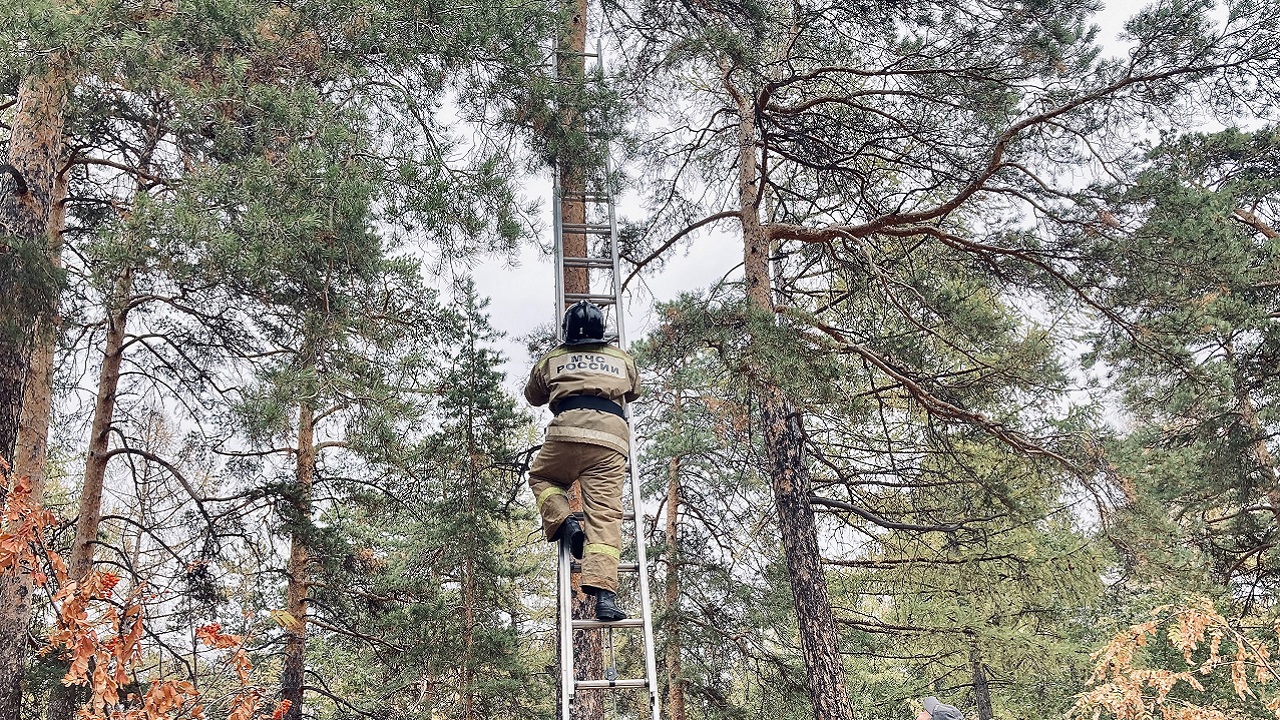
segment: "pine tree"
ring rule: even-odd
[[[303,712],[309,605],[316,574],[326,561],[325,536],[315,525],[316,504],[330,483],[329,454],[360,453],[362,436],[385,433],[383,423],[412,408],[416,374],[413,363],[431,337],[432,300],[419,284],[416,264],[393,256],[369,226],[372,201],[370,174],[357,160],[359,143],[336,115],[314,128],[314,139],[283,149],[285,156],[275,163],[265,160],[237,169],[272,191],[253,195],[233,222],[251,232],[223,237],[218,268],[224,283],[249,303],[240,310],[264,345],[259,352],[273,359],[256,367],[257,384],[245,390],[237,406],[249,439],[273,449],[284,437],[293,468],[279,490],[280,530],[289,540],[284,606],[286,630],[281,696],[292,704],[286,717],[299,718]],[[225,190],[239,194],[239,182]]]
[[[667,673],[668,713],[684,712],[687,717],[805,717],[811,714],[801,647],[781,538],[773,515],[770,482],[757,471],[765,454],[763,438],[752,421],[752,389],[738,380],[745,364],[745,313],[740,301],[713,297],[687,297],[660,310],[664,323],[636,346],[648,389],[639,431],[647,439],[642,468],[649,500],[664,506],[666,532],[654,539],[665,547],[656,557],[665,590],[659,624]]]
[[[347,106],[346,130],[371,138],[362,157],[364,181],[377,188],[377,208],[389,233],[398,228],[427,240],[440,257],[508,246],[521,232],[513,217],[514,195],[503,174],[512,166],[500,147],[479,144],[462,167],[457,138],[425,108],[448,91],[482,108],[467,118],[478,124],[493,123],[514,78],[524,78],[554,17],[544,9],[516,4],[423,10],[413,3],[297,9],[225,1],[178,13],[165,6],[106,9],[92,16],[45,14],[59,23],[23,37],[49,33],[51,46],[71,48],[67,53],[35,53],[67,65],[59,80],[71,99],[65,132],[59,115],[36,123],[50,142],[27,143],[37,150],[67,138],[72,220],[71,275],[77,279],[64,306],[73,334],[82,314],[106,327],[97,414],[92,428],[73,564],[80,571],[129,533],[97,519],[112,510],[101,499],[112,481],[109,464],[138,480],[157,468],[188,500],[196,531],[207,540],[184,570],[184,557],[169,558],[168,577],[181,579],[245,533],[234,512],[219,514],[183,472],[218,472],[207,464],[210,438],[198,438],[166,457],[141,447],[146,403],[162,402],[189,414],[178,423],[205,423],[219,415],[216,399],[262,360],[253,322],[244,322],[242,289],[224,276],[227,247],[262,243],[280,227],[268,222],[244,223],[243,210],[280,197],[297,197],[299,173],[274,172],[281,166],[308,161],[298,136],[331,131],[329,108]],[[4,639],[4,686],[16,687],[26,632],[14,631]],[[42,468],[48,421],[33,417],[23,442],[34,468]],[[5,624],[25,628],[31,611],[5,579]],[[0,42],[39,85],[40,63],[24,65],[38,46]],[[32,306],[53,280],[26,272],[17,288],[31,293]],[[238,192],[224,192],[246,173],[260,172],[263,160],[270,169]],[[36,20],[6,7],[16,33]],[[18,110],[49,114],[40,103],[23,101]],[[56,702],[54,715],[69,713],[74,697]],[[137,405],[116,402],[134,391],[147,397]],[[294,470],[303,486],[310,463],[304,459]],[[43,262],[44,239],[24,246],[42,251],[30,257]],[[55,401],[47,389],[33,413]],[[226,500],[234,507],[246,499],[238,492]]]
[[[550,674],[539,677],[537,659],[547,662],[546,649],[539,653],[527,637],[534,622],[530,593],[547,594],[545,586],[531,590],[530,580],[539,562],[529,551],[530,509],[512,501],[520,483],[521,452],[532,436],[528,418],[517,413],[514,401],[502,388],[501,357],[490,345],[498,337],[485,315],[485,304],[468,281],[460,284],[450,313],[440,315],[441,353],[429,380],[434,389],[430,423],[400,441],[403,458],[377,491],[359,493],[357,507],[336,514],[353,529],[352,565],[342,569],[318,596],[327,607],[344,608],[359,636],[380,638],[381,651],[362,642],[341,643],[353,663],[367,668],[353,684],[368,694],[388,685],[403,688],[404,699],[395,704],[396,717],[543,717],[551,708]]]
[[[35,325],[50,315],[57,286],[56,268],[50,259],[49,219],[59,201],[55,193],[59,164],[63,159],[63,122],[69,82],[68,60],[64,52],[56,50],[43,60],[26,59],[14,98],[16,109],[9,124],[10,134],[0,172],[0,293],[8,299],[0,319],[0,458],[13,461],[29,364],[28,356],[36,339]]]
[[[1270,540],[1276,536],[1280,489],[1270,436],[1276,393],[1271,371],[1277,346],[1273,319],[1278,298],[1275,285],[1278,189],[1274,170],[1280,154],[1280,137],[1273,127],[1248,133],[1237,130],[1166,137],[1122,182],[1094,189],[1109,219],[1082,236],[1082,282],[1096,288],[1119,321],[1096,335],[1094,359],[1114,378],[1128,421],[1115,436],[1107,454],[1125,483],[1116,538],[1136,582],[1149,583],[1159,596],[1180,584],[1184,590],[1231,587],[1244,613],[1270,609],[1278,571]],[[1206,576],[1190,570],[1207,561],[1212,571]]]

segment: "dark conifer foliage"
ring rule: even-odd
[[[1276,233],[1278,136],[1272,126],[1250,132],[1235,130],[1167,137],[1135,165],[1131,179],[1095,189],[1109,213],[1107,226],[1080,237],[1083,278],[1116,309],[1122,322],[1095,336],[1095,351],[1089,358],[1111,378],[1130,421],[1112,437],[1116,470],[1128,480],[1120,509],[1125,520],[1119,543],[1129,572],[1148,580],[1170,567],[1203,566],[1207,572],[1194,578],[1197,586],[1227,588],[1246,614],[1271,609],[1278,578],[1273,548],[1280,491],[1270,438],[1275,411],[1276,307]]]

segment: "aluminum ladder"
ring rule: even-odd
[[[558,598],[558,642],[560,662],[560,719],[569,720],[575,698],[580,691],[604,691],[624,689],[647,689],[653,720],[661,720],[646,548],[640,523],[643,519],[641,489],[633,456],[626,462],[632,507],[623,516],[624,537],[629,524],[635,547],[636,563],[619,563],[620,579],[630,573],[638,578],[640,617],[607,623],[591,619],[573,619],[572,574],[579,570],[566,545],[558,542],[557,590]],[[563,332],[559,321],[567,305],[585,299],[603,307],[612,316],[619,346],[625,348],[627,338],[622,308],[622,283],[611,162],[605,146],[603,167],[583,173],[585,191],[576,197],[585,207],[585,223],[564,224],[561,211],[562,190],[560,166],[553,165],[553,222],[556,284],[555,314],[557,333]],[[606,678],[578,678],[575,670],[573,640],[576,631],[608,633]],[[644,678],[618,678],[611,634],[619,630],[643,633]],[[565,270],[581,268],[587,273],[589,290],[593,279],[601,280],[602,292],[565,293]],[[582,82],[604,82],[603,47],[598,41],[594,53],[572,53],[595,61],[591,75],[584,71]],[[564,238],[565,234],[587,236],[588,257],[565,257]],[[629,430],[635,435],[630,407],[625,408]],[[631,614],[635,610],[620,592],[619,601]],[[561,51],[557,46],[551,62],[553,74]]]

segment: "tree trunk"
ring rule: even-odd
[[[20,334],[15,334],[12,328],[0,328],[0,459],[8,463],[8,459],[13,457],[21,418],[24,387],[28,369],[26,356],[29,340]]]
[[[129,267],[118,276],[107,315],[107,331],[99,379],[76,526],[76,532],[68,565],[69,575],[73,580],[83,579],[91,569],[101,517],[101,506],[106,470],[109,458],[108,451],[123,357],[123,348],[132,291],[133,270]]]
[[[828,589],[818,545],[814,515],[809,500],[811,494],[809,473],[803,462],[803,433],[797,412],[776,388],[761,387],[760,412],[764,442],[770,466],[772,484],[806,668],[807,685],[819,720],[846,720],[852,717]]]
[[[473,556],[468,554],[464,562],[464,598],[463,613],[464,635],[464,655],[462,665],[462,676],[460,685],[463,697],[463,720],[476,720],[475,707],[476,694],[474,686],[474,645],[475,623],[475,564]]]
[[[667,496],[666,540],[667,568],[664,600],[666,609],[667,629],[666,666],[668,682],[667,716],[669,720],[685,720],[684,682],[682,678],[679,605],[680,587],[679,569],[680,565],[679,530],[678,514],[681,500],[680,487],[681,456],[675,455],[669,462],[669,478]],[[675,411],[679,412],[679,395],[677,395]]]
[[[55,204],[57,165],[62,158],[64,114],[68,90],[68,69],[66,56],[58,53],[41,72],[26,77],[19,86],[16,110],[13,117],[7,157],[0,166],[0,255],[14,254],[13,238],[35,250],[47,242],[50,213]],[[24,284],[30,286],[35,273],[49,280],[51,267],[29,267],[19,261],[14,277],[0,279],[0,295],[10,299],[9,306],[0,311],[0,457],[11,461],[17,443],[34,319],[47,311],[55,296],[25,299],[37,301],[36,307],[14,307],[11,299],[29,295],[17,292]],[[28,257],[39,258],[44,253],[31,253]]]
[[[53,359],[57,340],[57,323],[51,321],[39,329],[31,356],[13,465],[13,476],[30,478],[33,502],[42,502],[45,487],[48,435],[52,412]],[[21,711],[22,681],[30,620],[32,583],[29,574],[0,575],[0,720],[19,720]],[[67,181],[65,175],[60,175],[56,181],[48,227],[50,251],[54,265],[59,264],[61,234],[65,225]]]
[[[561,82],[583,83],[585,76],[585,42],[588,4],[586,0],[564,0],[569,16],[559,44],[560,53],[556,59],[557,75]],[[586,174],[578,159],[557,157],[557,170],[559,176],[561,225],[583,225],[586,217],[584,194],[586,190]],[[587,268],[571,268],[565,267],[563,281],[566,293],[589,293],[589,276]],[[586,234],[561,232],[564,257],[586,257],[588,249]],[[570,106],[563,111],[560,120],[562,128],[571,128],[579,124],[580,119]]]
[[[970,639],[970,659],[973,677],[973,684],[978,720],[992,720],[993,714],[989,686],[983,661],[976,637],[971,634]]]
[[[818,543],[814,514],[810,504],[811,482],[803,456],[804,437],[798,412],[779,389],[758,379],[755,389],[758,397],[761,428],[806,667],[807,684],[818,720],[849,720],[853,717],[838,645],[836,629]],[[772,316],[775,312],[769,268],[770,242],[760,219],[755,113],[752,101],[739,93],[727,78],[725,86],[737,101],[739,118],[739,199],[744,246],[744,270],[748,302],[756,310]]]
[[[281,682],[283,699],[290,701],[291,705],[284,720],[301,720],[303,707],[303,687],[305,683],[305,666],[307,599],[309,588],[309,552],[307,544],[307,535],[310,518],[310,502],[316,463],[316,452],[314,440],[314,408],[305,400],[299,405],[299,421],[294,505],[296,514],[290,539],[291,547],[288,568],[287,611],[293,619],[286,630],[287,638]]]
[[[31,614],[32,579],[27,572],[0,575],[0,720],[18,720],[21,716],[22,682],[24,673]],[[26,386],[14,468],[14,477],[30,477],[32,490],[31,499],[34,503],[42,502],[45,484],[45,452],[51,404],[50,382],[52,373],[52,339],[46,341],[42,339],[32,354],[29,381]]]
[[[1249,454],[1261,473],[1260,488],[1267,498],[1274,524],[1280,525],[1280,470],[1266,442],[1268,434],[1262,425],[1253,402],[1249,394],[1244,372],[1241,368],[1232,347],[1228,345],[1229,358],[1233,368],[1233,391],[1236,402],[1236,410],[1241,422],[1250,432]]]
[[[474,686],[474,657],[476,598],[476,564],[473,552],[466,552],[463,567],[463,615],[464,651],[461,668],[462,674],[460,685],[463,703],[463,720],[476,720],[475,708],[476,694]],[[462,506],[475,513],[481,469],[477,461],[479,452],[476,445],[475,430],[474,405],[468,404],[466,421],[468,470]],[[479,539],[472,534],[470,548],[480,547]],[[474,516],[468,524],[471,529],[478,527]],[[468,354],[473,354],[475,350],[473,343],[468,349]],[[473,374],[471,381],[477,381]]]
[[[96,397],[74,538],[68,562],[68,577],[73,581],[82,581],[92,569],[102,512],[102,499],[109,456],[109,444],[120,377],[126,328],[132,290],[132,269],[126,269],[118,278],[107,312],[107,331]],[[78,686],[65,686],[58,684],[51,692],[48,720],[61,720],[74,716],[76,709],[88,698],[84,687]]]

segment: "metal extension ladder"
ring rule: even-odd
[[[634,458],[630,457],[627,464],[632,507],[623,514],[624,534],[629,522],[635,544],[636,563],[619,563],[619,575],[634,573],[638,580],[641,617],[614,622],[601,622],[594,619],[573,619],[572,614],[573,600],[572,575],[580,569],[563,542],[559,544],[557,576],[558,598],[558,642],[561,665],[560,719],[569,720],[575,697],[581,691],[605,691],[623,689],[647,689],[653,720],[660,720],[659,693],[646,551],[641,526],[641,491]],[[622,285],[614,195],[611,182],[612,165],[605,147],[603,167],[583,174],[586,191],[578,196],[586,210],[584,224],[565,224],[561,215],[562,192],[559,165],[553,167],[554,248],[556,281],[556,326],[568,303],[587,300],[612,311],[619,346],[626,347],[626,335],[622,307]],[[579,679],[575,670],[573,639],[576,631],[606,633],[608,652],[606,677]],[[642,631],[645,675],[641,678],[618,678],[616,666],[616,656],[612,651],[612,633],[617,630]],[[581,268],[587,273],[589,289],[592,273],[608,276],[602,281],[608,292],[566,293],[564,275],[567,268]],[[587,236],[588,257],[565,257],[564,233]],[[595,53],[583,53],[584,59],[595,58],[595,80],[603,83],[604,71],[602,47],[598,41]],[[634,436],[634,425],[630,408],[626,408],[628,425]],[[552,61],[552,73],[561,52],[557,46]],[[598,238],[593,253],[591,238]],[[602,245],[607,245],[607,254],[601,254]],[[586,71],[582,82],[589,81]]]

